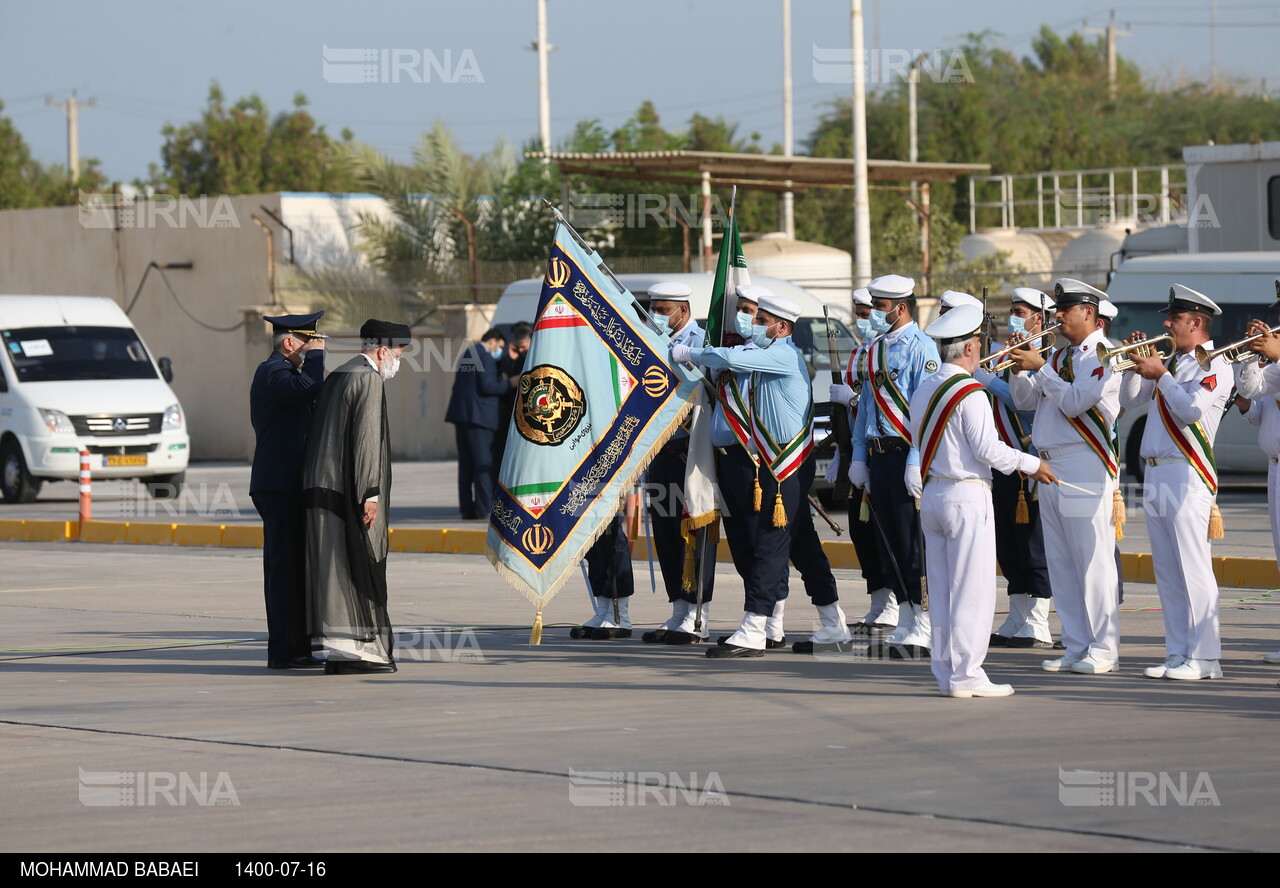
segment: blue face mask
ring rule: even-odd
[[[772,344],[773,340],[767,335],[772,326],[753,325],[751,338],[755,345],[762,349],[768,348]]]
[[[859,337],[865,340],[875,335],[870,320],[859,317],[856,321],[856,327]]]
[[[753,334],[753,324],[754,316],[741,312],[737,312],[735,322],[736,332],[745,339],[751,339]]]
[[[880,335],[889,332],[890,326],[886,319],[886,312],[872,309],[868,321],[869,326],[875,335]]]
[[[1026,333],[1025,324],[1027,319],[1017,316],[1010,316],[1008,326],[1010,335]]]
[[[651,316],[659,332],[664,335],[669,335],[671,331],[670,322],[670,317],[665,315],[657,314],[652,314]]]
[[[505,347],[499,346],[490,351],[491,355],[495,361],[499,361],[501,357]]]

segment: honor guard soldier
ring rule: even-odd
[[[931,666],[942,697],[1006,697],[1014,692],[1010,685],[992,683],[982,667],[988,648],[988,636],[996,598],[996,532],[990,483],[993,468],[1002,473],[1022,473],[1049,485],[1056,480],[1046,465],[1034,456],[1002,442],[997,433],[989,400],[983,387],[972,375],[982,356],[981,329],[987,320],[980,306],[957,306],[930,325],[926,333],[938,342],[942,369],[922,382],[910,399],[911,433],[920,455],[924,489],[920,510],[925,549],[932,632]]]
[[[700,553],[695,553],[695,568],[702,588],[703,613],[701,629],[695,634],[696,594],[683,588],[685,545],[681,532],[681,504],[685,502],[684,486],[689,440],[689,433],[681,428],[660,450],[648,466],[645,489],[650,493],[648,507],[653,542],[673,614],[658,629],[642,634],[642,640],[649,643],[685,644],[704,640],[708,635],[709,607],[712,596],[715,566],[713,557],[701,563]],[[649,313],[662,332],[671,335],[670,344],[699,348],[704,344],[705,332],[693,318],[690,303],[692,288],[681,282],[660,282],[648,288]]]
[[[1113,300],[1107,299],[1099,304],[1097,325],[1103,332],[1105,343],[1108,347],[1116,347],[1120,345],[1118,341],[1111,338],[1113,323],[1118,316],[1118,308]],[[1117,600],[1123,604],[1124,598],[1124,584],[1122,570],[1120,549],[1117,542],[1114,551],[1117,573]],[[1112,432],[1118,448],[1118,423],[1123,414],[1123,407],[1117,417],[1117,428]]]
[[[1041,663],[1044,671],[1102,675],[1118,668],[1119,625],[1114,545],[1117,515],[1117,462],[1114,435],[1120,379],[1098,359],[1097,346],[1105,339],[1097,324],[1098,305],[1108,298],[1104,292],[1074,279],[1060,279],[1054,283],[1055,316],[1067,345],[1057,350],[1048,362],[1037,350],[1016,350],[1009,355],[1018,369],[1009,382],[1017,409],[1034,409],[1033,445],[1061,481],[1089,492],[1053,486],[1041,488],[1040,511],[1051,587],[1062,627],[1065,656]]]
[[[1241,397],[1249,400],[1246,417],[1251,424],[1259,427],[1258,444],[1268,459],[1268,507],[1274,550],[1280,559],[1280,371],[1280,364],[1275,363],[1280,357],[1280,334],[1270,333],[1265,321],[1255,320],[1249,326],[1246,335],[1259,337],[1249,344],[1250,350],[1272,362],[1264,369],[1257,360],[1235,363],[1236,387]],[[1264,655],[1264,661],[1271,664],[1280,664],[1280,651]],[[1280,296],[1280,281],[1276,281],[1277,295]]]
[[[877,524],[882,565],[887,566],[886,578],[893,578],[899,609],[898,625],[884,638],[887,643],[927,650],[930,644],[929,616],[922,608],[920,537],[919,518],[915,503],[921,492],[919,456],[912,443],[908,403],[920,383],[940,369],[936,344],[918,328],[911,315],[915,307],[914,280],[898,275],[886,275],[873,280],[868,287],[873,302],[870,323],[878,338],[868,347],[868,384],[864,386],[854,430],[853,459],[848,476],[853,486],[867,491],[872,521]]]
[[[1217,588],[1210,552],[1211,524],[1218,484],[1212,445],[1232,388],[1232,371],[1225,357],[1217,356],[1205,368],[1197,360],[1197,347],[1212,352],[1211,322],[1222,310],[1205,295],[1177,283],[1170,288],[1163,326],[1174,342],[1168,358],[1130,354],[1133,369],[1122,376],[1120,404],[1129,409],[1154,402],[1142,438],[1140,455],[1146,465],[1144,480],[1144,512],[1149,535],[1155,579],[1164,618],[1167,657],[1162,665],[1145,669],[1146,677],[1190,680],[1222,677]],[[1136,332],[1125,344],[1144,341],[1146,335]],[[1220,537],[1221,518],[1215,518]]]
[[[719,392],[712,415],[711,442],[715,450],[719,493],[724,506],[721,516],[734,567],[745,585],[749,581],[754,560],[755,513],[760,509],[753,496],[759,471],[758,452],[751,430],[750,399],[751,371],[722,371],[716,384]],[[758,348],[752,340],[752,330],[760,296],[770,292],[765,287],[743,285],[736,288],[735,332],[745,341],[740,347],[746,351]],[[784,612],[789,590],[785,574],[778,587],[774,609],[765,626],[766,648],[773,649],[785,646]]]
[[[860,571],[871,599],[870,608],[866,615],[850,627],[854,634],[876,634],[892,630],[897,624],[899,608],[892,581],[886,575],[882,564],[876,530],[871,521],[869,509],[864,507],[863,500],[866,496],[864,491],[861,496],[850,496],[848,503],[848,531],[859,561]],[[831,384],[829,397],[833,410],[842,404],[850,410],[850,430],[855,426],[861,393],[868,383],[867,364],[870,346],[874,337],[869,319],[872,308],[871,296],[868,288],[859,288],[853,291],[853,304],[860,344],[850,355],[842,384]],[[840,468],[840,458],[833,458],[828,465],[824,480],[833,485]]]
[[[755,295],[758,307],[751,334],[756,349],[674,347],[672,359],[717,369],[752,372],[748,407],[751,432],[759,455],[758,484],[760,505],[754,515],[753,561],[746,585],[745,613],[740,627],[721,644],[706,651],[710,658],[762,657],[766,644],[766,623],[773,614],[779,587],[786,577],[790,560],[800,569],[807,593],[818,610],[822,626],[812,642],[847,642],[850,638],[838,600],[835,581],[814,527],[807,499],[814,477],[812,396],[807,366],[791,336],[801,311],[798,305],[763,288],[753,288],[747,293]]]
[[[940,299],[939,316],[943,315],[955,308],[966,305],[982,308],[982,302],[970,294],[952,290],[945,290]]]
[[[1005,474],[998,472],[992,476],[992,496],[994,508],[996,558],[1006,582],[1009,605],[1008,617],[989,639],[990,645],[1017,648],[1052,648],[1053,641],[1048,619],[1051,605],[1051,589],[1046,561],[1037,488],[1020,472]],[[1014,368],[1010,366],[995,373],[979,367],[973,375],[992,395],[996,430],[1002,443],[1038,458],[1032,439],[1035,411],[1019,411],[1014,404],[1008,383]],[[1036,288],[1020,287],[1013,290],[1008,328],[1010,335],[1029,336],[1031,347],[1040,348],[1046,344],[1036,336],[1042,331],[1044,320],[1055,307],[1053,300]]]
[[[250,392],[251,421],[256,437],[249,492],[263,523],[264,596],[268,628],[268,667],[274,669],[321,667],[325,661],[312,656],[306,629],[306,591],[305,516],[302,492],[302,460],[316,400],[324,380],[325,362],[324,337],[315,329],[324,311],[311,314],[263,317],[272,327],[272,354],[256,369]]]

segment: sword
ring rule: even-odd
[[[820,503],[814,496],[810,494],[808,500],[813,509],[822,517],[833,531],[838,535],[842,535],[843,529],[837,522],[833,520],[823,508]]]

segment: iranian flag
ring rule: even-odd
[[[734,209],[736,187],[728,213],[728,219],[721,246],[713,287],[707,325],[706,345],[731,347],[742,344],[745,340],[736,332],[735,322],[737,298],[735,289],[740,285],[751,284],[743,251]]]

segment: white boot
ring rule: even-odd
[[[593,596],[594,612],[593,616],[580,625],[587,627],[593,628],[602,626],[606,615],[606,611],[612,607],[611,600],[606,598]]]
[[[674,627],[674,631],[698,636],[704,640],[709,636],[710,604],[704,601],[702,611],[701,627],[695,631],[695,626],[697,614],[697,608],[695,604],[684,602],[686,611],[680,623]]]
[[[846,624],[846,618],[838,602],[817,607],[821,625],[813,634],[809,640],[815,644],[830,644],[847,642],[851,640],[851,635]]]
[[[897,625],[899,607],[894,592],[886,587],[873,592],[871,596],[871,603],[869,611],[859,622],[865,625]]]
[[[1005,638],[1013,637],[1020,634],[1026,623],[1030,609],[1030,594],[1011,594],[1008,596],[1009,602],[1009,612],[1005,621],[995,633]]]
[[[766,621],[765,632],[768,639],[779,644],[785,641],[784,614],[786,599],[780,599],[775,602],[773,613]]]
[[[896,627],[884,640],[887,644],[901,644],[911,630],[914,619],[914,612],[912,607],[907,601],[899,604],[899,612]]]
[[[672,616],[658,628],[669,631],[678,630],[685,618],[691,611],[694,607],[690,603],[682,599],[678,599],[672,603]]]
[[[628,596],[617,599],[617,613],[615,617],[614,604],[615,599],[596,599],[604,603],[603,609],[602,620],[598,627],[608,629],[624,629],[629,630],[633,627],[629,617],[629,603],[632,597]]]
[[[744,614],[743,621],[738,629],[724,641],[726,645],[764,651],[766,638],[765,628],[768,617],[748,612]]]
[[[909,645],[931,650],[932,646],[930,615],[928,611],[924,611],[920,605],[910,605],[915,615],[911,630],[901,643],[905,646]]]
[[[1040,642],[1052,644],[1052,637],[1048,620],[1051,603],[1051,599],[1045,598],[1029,598],[1030,605],[1027,609],[1025,622],[1013,637],[1028,637]]]

